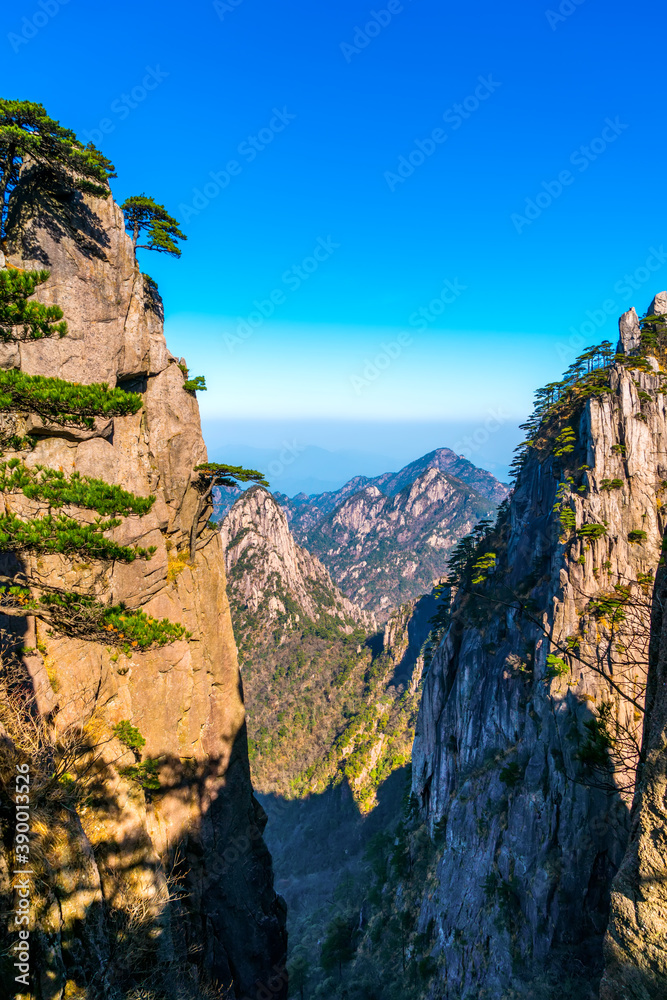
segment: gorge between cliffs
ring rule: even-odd
[[[445,446],[378,477],[357,476],[335,491],[290,497],[269,488],[258,473],[208,462],[195,393],[203,387],[167,348],[158,286],[140,271],[123,212],[110,195],[70,189],[27,160],[9,203],[6,246],[0,257],[0,610],[1,614],[0,803],[0,982],[4,996],[35,1000],[466,1000],[663,1000],[667,995],[667,711],[665,529],[667,494],[667,293],[659,292],[640,318],[633,308],[621,317],[619,344],[590,347],[558,381],[539,391],[509,486]],[[28,301],[61,311],[66,328],[31,337]],[[21,863],[30,877],[30,909],[23,939],[11,919],[23,911],[15,875]],[[17,841],[18,794],[29,797],[30,837]],[[17,988],[17,972],[30,941],[29,980]]]

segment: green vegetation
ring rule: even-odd
[[[607,533],[607,527],[603,524],[584,524],[579,528],[577,530],[577,538],[591,538],[594,540],[597,538],[603,538]]]
[[[187,392],[194,394],[198,391],[207,391],[207,388],[204,376],[197,376],[191,379],[186,379],[183,384],[183,389]]]
[[[46,306],[41,303],[28,300],[38,286],[47,280],[50,272],[43,270],[28,272],[4,269],[0,271],[0,340],[6,342],[24,339],[39,339],[56,335],[63,337],[67,332],[67,323],[62,321],[63,311],[57,306]],[[22,337],[16,334],[17,327],[22,331]]]
[[[136,413],[143,405],[142,397],[138,394],[125,392],[120,389],[112,389],[105,383],[80,384],[68,382],[57,378],[29,375],[19,370],[0,370],[0,411],[24,411],[36,413],[44,419],[64,425],[71,424],[93,429],[95,416],[122,416]]]
[[[605,492],[610,492],[613,490],[621,489],[624,485],[624,480],[617,478],[612,479],[603,479],[601,483],[601,490]]]
[[[558,677],[562,677],[570,672],[570,667],[562,658],[550,653],[547,657],[547,666],[546,679],[549,680]]]
[[[0,99],[0,238],[4,237],[9,196],[18,182],[20,171],[26,157],[49,170],[61,182],[74,189],[106,198],[109,194],[108,179],[115,176],[114,167],[91,143],[85,148],[73,132],[61,126],[59,122],[49,117],[41,104],[28,101]]]
[[[180,624],[172,622],[168,619],[155,619],[138,610],[129,610],[122,604],[110,606],[102,604],[87,596],[63,592],[43,595],[40,599],[40,605],[49,612],[49,622],[60,631],[86,635],[90,639],[118,646],[128,654],[135,650],[142,651],[166,645],[183,638],[190,638],[191,634]]]
[[[181,250],[176,240],[186,241],[187,237],[180,231],[178,221],[170,215],[163,206],[144,194],[127,198],[121,207],[125,218],[126,229],[131,233],[135,250],[141,248],[166,253],[174,257],[181,257]],[[139,245],[138,241],[140,234],[146,238],[146,243]]]
[[[105,537],[103,533],[116,527],[122,522],[117,519],[102,520],[98,518],[92,526],[62,515],[48,515],[24,521],[13,514],[0,515],[0,551],[75,554],[95,559],[131,562],[139,557],[149,559],[156,547],[122,546]]]
[[[490,574],[495,570],[497,563],[497,557],[496,553],[491,552],[485,554],[475,561],[472,568],[472,585],[479,585],[485,582]]]
[[[610,753],[615,743],[609,728],[613,725],[613,717],[614,705],[609,702],[603,702],[600,706],[598,715],[584,723],[585,737],[575,755],[578,760],[588,769],[602,771],[609,771],[613,768]]]
[[[309,996],[317,1000],[419,1000],[427,995],[433,979],[441,967],[442,957],[433,954],[437,938],[434,920],[422,927],[417,919],[424,891],[433,891],[437,883],[436,870],[443,849],[441,833],[436,829],[433,839],[415,817],[414,799],[409,800],[408,780],[402,810],[398,810],[398,820],[368,840],[364,856],[364,868],[353,877],[346,875],[333,892],[334,910],[322,935],[319,969],[313,961],[309,970]],[[317,944],[308,934],[299,946],[298,955],[307,955]]]
[[[234,487],[241,483],[251,482],[266,487],[270,485],[262,473],[255,470],[248,470],[242,467],[209,462],[196,466],[194,471],[200,473],[200,480],[207,486],[215,486]]]
[[[567,426],[555,439],[554,448],[554,457],[560,457],[574,451],[576,440],[576,435],[572,427]]]
[[[628,541],[632,544],[637,544],[641,543],[646,540],[647,536],[646,531],[642,530],[633,530],[628,533]]]
[[[159,761],[150,758],[142,762],[120,768],[119,773],[125,777],[135,782],[146,792],[159,791],[161,786],[159,776]]]
[[[39,465],[29,468],[16,457],[0,464],[0,493],[21,492],[30,499],[45,501],[52,507],[61,507],[67,504],[94,510],[101,515],[143,515],[149,512],[155,500],[155,495],[142,498],[104,481],[74,473],[68,478],[63,472]]]
[[[139,753],[146,744],[146,741],[138,729],[131,724],[129,720],[122,720],[113,727],[113,733],[115,737],[129,749],[133,750],[135,753]]]
[[[667,315],[646,315],[640,320],[641,336],[641,348],[644,355],[649,354],[654,356],[660,361],[667,361]]]

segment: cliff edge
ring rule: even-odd
[[[243,697],[225,587],[224,560],[219,534],[208,522],[194,468],[206,460],[196,398],[183,388],[184,373],[167,348],[162,327],[162,305],[154,283],[140,273],[120,209],[113,201],[58,189],[35,167],[26,169],[10,205],[8,264],[27,271],[47,267],[51,274],[36,297],[62,308],[69,327],[68,336],[0,344],[0,368],[86,384],[101,383],[141,396],[139,412],[95,419],[87,429],[44,418],[20,409],[1,414],[3,441],[31,440],[33,449],[16,453],[29,472],[43,466],[71,476],[96,477],[154,503],[142,516],[130,515],[106,534],[119,545],[150,553],[130,560],[81,558],[76,562],[59,553],[3,553],[2,573],[38,580],[42,593],[66,588],[106,604],[125,607],[182,625],[181,636],[163,646],[144,649],[136,641],[120,647],[51,629],[29,614],[22,620],[25,665],[35,693],[35,710],[57,736],[80,732],[80,758],[91,764],[84,775],[74,764],[33,801],[34,856],[40,875],[34,900],[33,989],[38,1000],[78,997],[121,997],[148,982],[157,995],[197,996],[207,982],[218,996],[253,997],[263,989],[279,1000],[286,996],[284,906],[273,890],[272,862],[261,837],[266,817],[253,796],[249,773]],[[0,498],[4,513],[33,517],[50,511],[49,505],[6,491]],[[4,822],[3,908],[8,908],[11,834]],[[4,447],[5,461],[13,457],[12,443]],[[95,511],[81,515],[93,524]],[[15,616],[4,623],[16,630]],[[14,982],[11,968],[1,974]]]

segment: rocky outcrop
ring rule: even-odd
[[[536,430],[510,503],[455,597],[452,622],[426,677],[413,754],[413,790],[431,827],[445,835],[436,888],[423,898],[419,924],[436,928],[435,956],[440,964],[431,996],[449,1000],[468,995],[503,996],[587,996],[599,979],[611,880],[620,867],[628,837],[635,743],[640,739],[641,711],[647,665],[651,586],[660,558],[663,530],[663,494],[667,477],[667,415],[663,376],[651,357],[645,365],[613,364],[596,380],[581,380],[563,408],[553,410]],[[664,716],[652,709],[648,722],[649,742],[644,815],[634,830],[635,852],[616,881],[608,950],[610,983],[649,931],[643,984],[665,959],[659,935],[664,916],[663,862]],[[608,997],[658,997],[659,992],[615,992],[607,985]],[[637,867],[637,851],[644,849],[643,867]]]
[[[228,576],[231,580],[235,599],[243,603],[253,614],[266,605],[266,623],[286,613],[288,603],[295,602],[304,616],[318,622],[324,612],[344,622],[358,624],[367,631],[373,631],[376,625],[373,615],[358,608],[334,585],[328,572],[319,560],[305,549],[297,545],[290,531],[286,514],[271,494],[264,487],[256,486],[243,493],[226,516],[220,529]]]
[[[656,585],[652,644],[646,700],[646,714],[643,739],[643,762],[639,769],[637,793],[632,810],[632,824],[629,844],[619,872],[612,885],[610,919],[605,941],[605,972],[600,991],[600,1000],[660,1000],[667,995],[667,617],[665,613],[667,598],[667,575],[661,567]]]
[[[612,886],[610,919],[605,941],[605,971],[600,990],[600,1000],[657,1000],[667,994],[667,766],[667,617],[665,613],[667,598],[667,575],[663,565],[658,571],[654,595],[652,630],[641,763],[638,772],[637,788],[632,810],[632,827],[626,855]],[[637,349],[640,343],[639,326],[635,312],[632,310],[621,319],[621,340],[627,352]],[[648,315],[667,315],[667,293],[663,292],[655,297],[648,310]]]
[[[152,557],[127,563],[74,560],[58,555],[3,557],[3,572],[21,570],[44,585],[62,587],[183,624],[192,635],[158,649],[126,651],[48,631],[27,617],[24,643],[33,649],[27,665],[41,700],[61,730],[73,725],[99,735],[98,785],[84,797],[38,806],[45,872],[34,957],[37,1000],[60,1000],[63,996],[116,997],[127,983],[139,985],[146,955],[160,953],[173,988],[208,978],[244,997],[276,977],[285,952],[284,909],[273,891],[271,861],[260,835],[266,818],[252,795],[247,756],[244,707],[225,586],[224,563],[219,534],[207,525],[206,513],[198,520],[191,552],[191,528],[200,508],[194,467],[206,459],[196,399],[183,389],[183,373],[164,342],[160,297],[140,272],[115,201],[48,189],[50,180],[28,169],[12,203],[8,262],[25,269],[47,267],[52,274],[37,297],[64,310],[69,336],[2,346],[2,366],[81,383],[103,382],[142,394],[143,407],[135,414],[98,422],[93,433],[76,434],[58,425],[37,426],[28,415],[13,415],[11,431],[36,435],[36,446],[24,462],[103,479],[156,502],[145,516],[129,516],[110,535],[121,544],[156,548]],[[134,755],[113,736],[113,726],[126,719],[145,737],[145,757],[159,762],[159,786],[145,792],[119,769],[134,762]],[[21,516],[44,512],[45,507],[14,495],[5,497],[6,508]],[[287,991],[282,977],[271,996],[283,997]],[[118,938],[118,913],[130,922]],[[224,851],[234,846],[234,864]],[[178,870],[177,888],[168,873]]]

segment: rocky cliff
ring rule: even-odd
[[[466,996],[589,996],[597,987],[602,965],[602,942],[609,914],[610,884],[622,861],[630,827],[629,807],[640,744],[654,574],[660,561],[667,468],[667,409],[665,405],[664,330],[646,325],[643,335],[634,310],[621,319],[621,354],[614,357],[610,345],[585,353],[563,381],[543,389],[514,492],[495,529],[459,562],[458,588],[449,628],[426,677],[413,754],[413,790],[424,818],[445,839],[436,881],[422,901],[418,927],[433,929],[437,970],[430,996],[450,999]],[[616,882],[608,950],[611,983],[648,926],[653,943],[643,963],[645,983],[665,959],[659,932],[664,859],[659,841],[661,805],[646,808],[634,834],[635,853]],[[657,805],[664,786],[664,717],[652,708],[644,798]],[[617,992],[609,985],[607,996],[657,996],[663,993]],[[643,878],[655,880],[641,887],[647,907],[634,905]],[[658,299],[648,311],[666,312]],[[658,675],[648,692],[653,702]]]
[[[633,805],[630,839],[622,865],[612,885],[610,919],[605,942],[605,972],[600,991],[600,1000],[659,1000],[667,995],[667,615],[667,575],[662,565],[656,582],[643,741],[643,758],[639,768],[637,790]]]
[[[255,615],[264,604],[266,624],[288,613],[289,601],[296,602],[302,614],[317,622],[324,613],[341,621],[359,625],[371,633],[376,625],[373,615],[358,608],[334,585],[328,572],[318,559],[296,544],[289,527],[286,514],[269,492],[260,485],[243,492],[222,522],[221,537],[228,575],[233,582],[234,597]],[[281,600],[281,592],[288,596],[288,602]]]
[[[49,628],[31,616],[22,619],[26,665],[37,696],[37,708],[59,740],[78,731],[80,746],[67,772],[34,801],[34,856],[38,871],[33,943],[34,994],[40,1000],[68,997],[119,997],[148,981],[156,995],[196,996],[196,984],[217,983],[218,995],[255,996],[258,989],[286,996],[284,907],[273,891],[271,861],[260,835],[266,818],[253,796],[248,767],[244,707],[225,586],[221,540],[201,509],[195,466],[206,460],[195,397],[183,388],[184,375],[162,336],[162,305],[153,284],[140,273],[121,212],[111,197],[103,199],[53,187],[52,178],[28,169],[12,201],[8,262],[25,270],[48,267],[51,276],[37,294],[42,302],[61,306],[70,329],[66,337],[2,344],[1,367],[82,384],[101,383],[140,394],[141,408],[134,414],[93,419],[87,429],[37,416],[22,406],[2,414],[3,441],[29,439],[33,448],[16,454],[28,469],[46,468],[101,479],[154,503],[142,516],[130,515],[105,534],[119,545],[139,548],[134,559],[71,558],[60,554],[4,554],[2,571],[38,580],[42,592],[69,590],[106,604],[121,605],[185,626],[177,640],[145,651],[136,641],[120,646]],[[50,512],[49,504],[5,491],[2,512],[32,518]],[[3,862],[4,906],[8,907],[7,853]],[[75,511],[78,519],[94,524],[95,511]],[[5,461],[18,445],[4,445]],[[4,822],[5,849],[12,838]]]
[[[435,581],[445,573],[452,547],[481,519],[492,515],[507,491],[492,476],[442,448],[396,474],[388,474],[371,481],[354,480],[335,495],[326,494],[306,499],[277,497],[288,511],[291,527],[297,538],[322,560],[343,592],[362,607],[374,612],[384,623],[392,610],[430,591]],[[476,486],[442,469],[447,464],[473,480]],[[450,462],[443,461],[443,454],[457,460]]]

